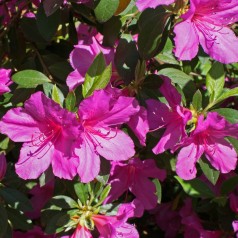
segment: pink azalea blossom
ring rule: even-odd
[[[238,61],[238,52],[234,49],[238,48],[238,40],[234,32],[230,29],[229,25],[237,21],[238,7],[238,2],[234,0],[190,0],[190,9],[184,14],[182,16],[183,21],[177,24],[174,29],[176,35],[175,40],[175,55],[181,60],[190,60],[196,56],[198,52],[199,44],[201,45],[204,51],[216,60],[226,64],[236,62]]]
[[[97,215],[93,215],[92,218],[100,234],[100,238],[116,238],[120,237],[131,238],[139,238],[139,236],[138,232],[134,226],[128,223],[127,222],[128,218],[134,216],[134,206],[129,203],[130,204],[122,204],[119,208],[118,212],[116,216]]]
[[[153,209],[157,204],[156,188],[155,185],[149,178],[156,178],[162,181],[166,178],[166,171],[158,168],[154,160],[149,159],[142,161],[138,158],[135,158],[128,161],[128,163],[113,162],[113,166],[110,173],[110,178],[111,190],[109,195],[107,199],[107,203],[109,203],[120,197],[122,194],[128,190],[133,193],[140,202],[141,202],[145,209]]]
[[[139,10],[139,11],[143,11],[147,8],[154,8],[160,5],[167,5],[171,4],[175,2],[175,0],[137,0],[136,3],[136,5]]]
[[[235,234],[234,238],[238,238],[238,220],[236,220],[232,222],[232,226],[235,233],[234,236]]]
[[[98,174],[100,170],[100,159],[99,154],[108,160],[117,161],[127,160],[134,155],[134,144],[130,137],[118,128],[120,125],[129,121],[131,116],[135,114],[139,111],[138,105],[134,98],[130,97],[121,96],[118,98],[114,98],[114,95],[104,89],[99,91],[95,91],[93,95],[81,102],[78,112],[79,120],[83,127],[83,131],[80,135],[78,142],[78,147],[75,151],[79,158],[78,174],[80,175],[82,182],[88,182],[94,179]]]
[[[90,32],[89,28],[83,25],[78,29],[79,35],[79,41],[72,52],[70,54],[70,63],[74,71],[69,74],[66,82],[70,90],[74,90],[77,86],[83,83],[85,78],[86,73],[93,61],[96,56],[101,52],[104,54],[107,64],[109,64],[113,61],[114,57],[114,49],[110,48],[103,47],[98,41],[99,36],[94,34],[96,34],[94,30]]]
[[[0,181],[3,179],[6,173],[7,167],[7,163],[6,158],[3,152],[2,154],[1,152],[0,157]]]
[[[8,69],[0,68],[0,95],[1,95],[7,92],[10,92],[10,90],[9,86],[13,83],[10,77],[11,73],[11,69]]]
[[[170,79],[166,77],[163,77],[164,82],[160,89],[161,92],[167,101],[168,105],[156,100],[152,99],[147,100],[148,119],[151,131],[162,128],[166,128],[166,129],[162,137],[158,143],[153,149],[153,152],[156,154],[162,153],[169,149],[173,150],[176,144],[183,140],[187,135],[185,131],[185,127],[187,123],[191,118],[192,114],[189,110],[181,106],[181,96],[176,89],[171,83]]]
[[[74,114],[62,108],[56,103],[47,97],[41,92],[37,92],[30,97],[25,103],[24,108],[20,107],[9,110],[3,117],[0,123],[0,132],[7,135],[12,140],[15,142],[24,142],[21,149],[19,161],[16,164],[16,171],[19,176],[24,179],[34,179],[39,177],[51,164],[52,166],[54,175],[61,178],[72,179],[76,174],[78,159],[73,155],[74,143],[79,132],[79,126]]]
[[[237,138],[237,124],[230,124],[222,117],[215,112],[209,112],[205,121],[203,115],[199,116],[196,129],[191,133],[190,137],[185,139],[181,146],[183,147],[179,153],[177,162],[176,167],[176,171],[178,175],[182,178],[187,180],[195,178],[197,170],[195,165],[196,163],[202,155],[204,153],[206,157],[213,167],[218,170],[222,173],[227,173],[236,168],[237,158],[237,154],[232,145],[227,141],[225,139],[226,136],[231,136]]]
[[[93,237],[90,232],[86,227],[83,227],[79,225],[76,227],[76,229],[72,236],[70,236],[70,238],[93,238]],[[66,238],[67,237],[62,237],[62,238]],[[67,238],[69,238],[69,237],[68,235]]]

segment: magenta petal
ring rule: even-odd
[[[184,21],[182,22],[177,24],[174,29],[174,32],[176,35],[174,39],[175,43],[175,56],[179,58],[181,60],[190,60],[196,56],[198,52],[199,40],[197,32],[196,34],[196,29],[194,25],[195,24],[190,21]]]
[[[79,163],[78,158],[74,157],[65,157],[63,153],[59,151],[55,150],[53,154],[52,165],[52,167],[54,175],[60,178],[62,178],[72,180],[75,175],[77,174],[77,168]]]
[[[126,223],[116,229],[117,234],[119,234],[122,236],[120,237],[127,238],[139,238],[139,236],[138,232],[134,226],[130,224]]]
[[[182,134],[181,130],[181,126],[180,123],[178,123],[174,122],[176,123],[171,124],[173,123],[168,124],[164,133],[158,144],[153,148],[153,152],[156,154],[160,154],[169,149],[173,149],[178,142]]]
[[[196,145],[192,143],[186,147],[183,147],[179,153],[176,165],[176,172],[178,175],[180,177],[185,180],[189,180],[195,178],[197,172],[195,162],[200,158],[204,151],[203,147],[201,146]]]
[[[91,136],[92,138],[98,146],[96,148],[97,152],[106,159],[109,160],[118,161],[127,160],[132,157],[135,153],[134,146],[134,144],[131,138],[123,132],[119,130],[114,129],[110,129],[106,130],[107,129],[100,128],[100,134],[94,134]]]
[[[41,133],[40,132],[37,121],[30,115],[29,115],[25,109],[18,107],[20,108],[15,108],[8,111],[3,117],[0,123],[0,132],[4,134],[7,134],[10,139],[16,142],[27,142],[32,140],[32,135],[34,132],[39,133]]]
[[[131,117],[130,121],[127,123],[128,125],[132,130],[138,138],[140,142],[140,144],[145,146],[146,136],[149,130],[149,127],[147,117],[147,112],[145,108],[141,107],[139,112]]]
[[[167,122],[165,119],[170,112],[169,107],[165,104],[160,102],[160,101],[152,99],[150,99],[146,101],[147,107],[148,117],[149,127],[151,130],[155,130],[161,128],[165,126]]]
[[[227,173],[236,168],[237,160],[237,154],[232,145],[222,138],[220,139],[216,139],[213,144],[208,144],[205,148],[205,153],[206,157],[210,162],[212,166],[223,173]]]
[[[145,209],[149,210],[155,208],[155,207],[157,204],[157,196],[155,195],[156,189],[155,184],[147,178],[145,177],[140,176],[138,173],[135,179],[135,183],[130,188],[130,190],[143,205]]]
[[[137,0],[136,3],[137,9],[138,7],[139,11],[141,11],[145,10],[147,8],[154,8],[160,5],[167,5],[171,4],[175,2],[175,0]]]
[[[211,57],[220,62],[227,64],[231,63],[238,62],[238,52],[233,49],[238,49],[238,39],[233,31],[227,27],[217,26],[207,23],[209,22],[205,22],[201,25],[203,26],[198,26],[200,31],[199,32],[199,40],[205,52],[211,56]],[[206,29],[206,32],[203,31],[202,28]]]
[[[166,170],[162,169],[159,169],[156,164],[155,162],[156,161],[152,159],[149,159],[142,161],[143,165],[143,169],[142,173],[147,177],[156,178],[160,180],[161,181],[163,181],[166,177]]]
[[[100,168],[100,160],[99,156],[95,150],[94,146],[91,141],[86,138],[86,136],[83,136],[84,139],[80,147],[75,149],[75,153],[79,156],[79,165],[77,171],[81,179],[81,182],[86,183],[90,182],[91,181],[99,174]]]
[[[16,172],[21,178],[26,179],[35,179],[39,177],[50,165],[51,162],[54,149],[54,146],[49,142],[50,143],[40,146],[42,147],[36,146],[31,145],[33,144],[28,143],[24,143],[21,149],[20,154],[19,161],[15,164]]]
[[[66,80],[67,86],[69,87],[70,91],[73,90],[79,85],[83,84],[84,80],[84,77],[76,70],[75,70],[69,74]]]

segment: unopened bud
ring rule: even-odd
[[[0,155],[0,181],[4,178],[7,168],[7,164],[5,155],[2,153]]]

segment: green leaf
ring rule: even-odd
[[[237,187],[238,183],[238,175],[237,175],[235,176],[234,176],[230,178],[229,178],[222,183],[220,192],[222,196],[223,195],[227,195],[231,192]]]
[[[227,90],[224,90],[221,95],[217,98],[214,104],[215,104],[219,103],[228,98],[234,96],[238,96],[238,87],[230,89]]]
[[[75,107],[76,101],[76,97],[74,91],[70,91],[72,92],[69,92],[65,100],[66,109],[70,111],[73,111]]]
[[[107,185],[103,190],[101,194],[100,195],[99,201],[98,201],[97,205],[101,205],[108,195],[111,189],[111,186],[109,185]]]
[[[166,12],[163,7],[160,7],[155,9],[149,8],[142,12],[138,21],[139,32],[138,41],[138,49],[140,54],[143,59],[149,59],[156,55],[158,52],[159,47],[162,40],[162,37],[166,23],[170,14],[171,13]]]
[[[67,196],[62,195],[58,195],[58,196],[53,197],[51,201],[51,203],[62,209],[74,208],[78,208],[78,205],[76,201],[75,201],[71,198]]]
[[[200,91],[201,90],[197,90],[193,97],[192,103],[193,107],[196,111],[200,111],[202,108],[202,95]]]
[[[52,99],[57,103],[62,106],[63,105],[64,97],[64,96],[60,89],[55,85],[54,85],[52,89]]]
[[[192,180],[188,180],[186,181],[181,179],[180,177],[176,176],[175,177],[178,182],[179,182],[183,189],[185,193],[186,193],[190,196],[195,197],[212,198],[214,197],[214,193],[212,191],[208,186],[206,183],[201,180],[196,178]]]
[[[90,96],[94,91],[95,90],[102,89],[106,87],[110,80],[112,72],[112,67],[110,63],[110,65],[106,67],[106,65],[104,57],[102,53],[98,54],[89,69],[86,75],[84,83],[82,87],[82,91],[83,95],[84,98]]]
[[[212,66],[212,67],[209,71],[206,78],[206,86],[208,91],[210,95],[210,102],[214,101],[215,100],[221,95],[224,85],[225,81],[225,75],[224,68],[222,64],[218,62],[215,62]]]
[[[22,213],[19,211],[15,209],[8,207],[7,209],[8,217],[9,221],[10,219],[12,226],[13,224],[14,229],[18,229],[26,231],[32,229],[33,227],[34,226],[30,223],[29,222],[28,218]]]
[[[1,203],[0,204],[0,215],[1,213],[0,217],[1,215],[0,222],[0,237],[4,237],[5,232],[7,231],[8,219],[7,213],[5,209]]]
[[[49,16],[47,17],[42,3],[38,8],[36,16],[36,21],[38,29],[41,35],[46,41],[50,41],[55,34],[58,28],[60,20],[60,11],[58,10]]]
[[[208,161],[203,158],[199,160],[199,164],[204,174],[210,182],[214,185],[215,185],[219,177],[220,173],[219,171],[214,169],[210,164]]]
[[[119,5],[119,0],[100,0],[97,5],[94,11],[96,17],[99,22],[105,22],[107,21],[113,16],[117,9]]]
[[[49,82],[51,81],[42,73],[38,71],[34,70],[24,70],[16,73],[12,76],[12,80],[20,86],[24,88],[35,88],[39,85]]]
[[[74,184],[74,188],[75,192],[82,204],[86,204],[86,202],[88,199],[88,188],[86,184],[78,183],[76,184]]]
[[[58,10],[61,5],[63,4],[64,0],[44,0],[43,3],[44,8],[46,15],[46,16],[50,16],[52,14],[57,10]]]
[[[27,211],[32,210],[32,206],[30,202],[26,196],[26,195],[17,190],[12,188],[7,188],[5,187],[0,189],[0,196],[4,199],[6,203],[10,204],[11,206],[15,208],[23,211]]]
[[[217,109],[212,110],[216,112],[217,112],[222,116],[228,121],[231,123],[238,123],[238,111],[230,108],[221,108]]]
[[[156,191],[157,201],[159,203],[161,203],[162,195],[162,190],[161,185],[158,179],[154,179],[153,182],[154,183],[156,187]]]

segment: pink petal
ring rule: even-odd
[[[155,207],[157,204],[157,196],[155,195],[156,189],[155,184],[147,178],[142,176],[139,175],[141,174],[137,174],[135,179],[135,183],[130,188],[130,190],[142,204],[143,204],[144,208],[149,210],[155,208]]]
[[[74,157],[66,157],[61,151],[55,150],[53,154],[52,164],[53,174],[58,177],[61,178],[72,180],[73,178],[77,173],[77,168],[79,163],[78,158]]]
[[[197,172],[195,162],[200,158],[204,151],[204,148],[201,146],[196,145],[192,143],[191,144],[187,146],[182,148],[178,155],[176,166],[176,172],[178,175],[180,177],[185,180],[189,180],[195,178]]]
[[[207,22],[203,22],[196,26],[198,30],[200,44],[201,44],[205,52],[211,56],[211,57],[220,62],[227,64],[231,63],[238,62],[238,52],[233,49],[238,49],[238,39],[233,31],[227,27],[218,26],[211,24]]]
[[[227,173],[236,168],[237,160],[237,154],[232,145],[228,143],[225,139],[221,138],[221,139],[216,138],[214,142],[209,143],[205,148],[205,153],[206,157],[210,162],[212,166],[223,173]]]
[[[148,116],[149,127],[151,130],[155,130],[161,128],[165,126],[167,122],[168,121],[163,118],[165,118],[170,114],[170,110],[168,106],[165,104],[160,102],[160,101],[152,99],[148,99],[150,100],[146,100]]]
[[[193,23],[190,21],[184,21],[182,22],[177,24],[174,29],[174,32],[176,35],[174,39],[175,43],[175,56],[179,58],[181,60],[190,60],[196,56],[198,52],[199,40],[198,35],[195,28]]]
[[[120,238],[120,236],[124,238],[139,238],[139,236],[138,232],[134,226],[130,224],[126,223],[121,226],[117,228],[116,227],[117,237],[119,236]]]
[[[83,84],[84,80],[84,76],[83,76],[76,70],[75,70],[69,74],[66,80],[66,83],[70,90],[70,91],[73,90],[79,85]]]
[[[37,121],[30,115],[28,113],[25,109],[19,107],[10,110],[4,115],[0,123],[0,132],[4,134],[7,134],[10,139],[16,142],[24,142],[31,141],[32,139],[32,135],[34,132],[40,134],[40,132]]]
[[[81,182],[86,183],[91,181],[99,174],[100,168],[100,159],[98,154],[95,150],[94,145],[90,140],[86,138],[86,135],[82,135],[83,141],[79,148],[76,148],[75,151],[76,155],[80,156],[79,157],[79,165],[77,171],[81,179]]]
[[[137,0],[136,3],[136,5],[139,10],[139,11],[143,11],[147,8],[154,8],[160,5],[167,5],[171,4],[175,2],[175,0]]]
[[[19,161],[15,164],[16,172],[19,176],[20,177],[24,179],[35,179],[39,177],[50,165],[52,159],[54,148],[54,147],[51,142],[50,142],[46,144],[39,147],[40,146],[33,146],[32,143],[24,143],[21,149],[20,154]]]
[[[100,134],[95,134],[91,135],[91,137],[98,146],[96,148],[97,152],[106,159],[109,160],[118,161],[127,160],[132,157],[135,153],[134,146],[134,144],[130,137],[123,132],[119,130],[113,129],[108,129],[100,128]]]

